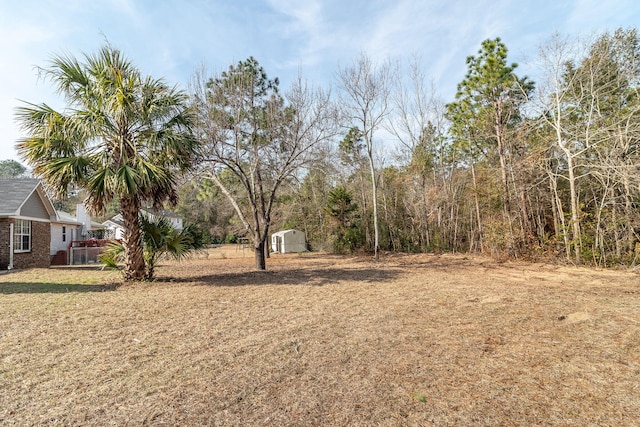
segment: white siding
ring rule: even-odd
[[[60,250],[66,250],[67,248],[65,242],[62,242],[62,230],[63,224],[53,223],[51,225],[51,234],[50,255],[54,255]]]
[[[285,230],[272,234],[272,252],[289,253],[307,252],[305,233],[298,230]]]
[[[63,250],[67,250],[72,240],[77,240],[79,235],[79,227],[72,224],[51,223],[51,235],[50,254],[55,255],[58,251]],[[63,240],[63,226],[66,230],[66,236],[65,240]]]

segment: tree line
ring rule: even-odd
[[[59,113],[43,105],[24,105],[17,114],[28,136],[19,142],[18,150],[40,176],[57,185],[61,194],[72,183],[89,188],[89,202],[97,209],[116,198],[131,230],[140,226],[135,213],[143,203],[179,202],[176,208],[186,219],[206,225],[212,238],[229,241],[241,236],[249,236],[255,249],[257,269],[265,269],[269,234],[279,228],[297,228],[305,231],[311,248],[345,253],[362,252],[378,256],[380,251],[432,252],[477,252],[505,258],[552,259],[596,265],[635,264],[640,251],[638,204],[640,200],[639,125],[640,44],[636,28],[605,32],[587,41],[556,34],[541,46],[532,69],[537,81],[518,74],[518,64],[508,62],[508,48],[499,38],[483,41],[477,53],[466,59],[467,72],[451,102],[442,101],[417,59],[405,67],[391,62],[375,62],[365,54],[337,70],[332,87],[312,87],[301,76],[282,92],[278,79],[271,79],[254,57],[237,63],[220,73],[195,72],[187,94],[141,74],[134,67],[121,69],[106,59],[121,59],[115,48],[102,49],[103,61],[87,55],[85,64],[61,57],[45,70],[74,108]],[[130,231],[127,242],[140,242],[139,232]],[[138,254],[135,261],[127,271],[135,271],[143,260]],[[137,80],[122,80],[131,72]]]

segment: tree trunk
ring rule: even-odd
[[[510,208],[509,186],[507,168],[507,164],[505,144],[504,126],[501,122],[503,112],[502,111],[502,101],[498,101],[494,106],[495,115],[494,130],[496,138],[501,170],[501,174],[504,196],[503,210],[505,217],[510,221]]]
[[[527,200],[527,192],[525,184],[522,180],[520,183],[520,198],[521,206],[522,226],[522,230],[525,244],[528,245],[533,241],[533,229],[531,225],[529,212]]]
[[[573,157],[567,150],[563,149],[565,151],[567,164],[569,186],[570,194],[571,216],[572,232],[573,230],[572,238],[574,249],[574,257],[576,264],[580,264],[581,260],[580,258],[582,250],[579,207],[578,195],[576,185],[576,180],[574,168]]]
[[[616,260],[620,261],[622,254],[622,244],[618,222],[619,222],[617,212],[617,207],[615,201],[614,191],[611,190],[613,202],[611,212],[612,210],[612,214],[611,223],[613,224],[613,228],[615,248],[615,252]],[[605,251],[604,244],[603,245],[602,252],[604,255]]]
[[[478,229],[478,241],[480,250],[480,254],[484,252],[483,239],[483,233],[481,217],[478,193],[477,183],[474,164],[475,163],[471,162],[471,166],[472,178],[474,190],[474,201],[476,217]]]
[[[632,203],[631,190],[628,175],[625,173],[623,180],[624,191],[625,209],[625,213],[624,217],[625,223],[626,241],[626,245],[625,249],[629,254],[633,253],[635,247],[635,243],[633,213],[634,211]]]
[[[262,239],[255,248],[255,263],[256,269],[261,270],[266,270],[265,246],[265,243]]]
[[[375,169],[373,159],[373,155],[371,146],[371,142],[368,142],[368,153],[370,170],[371,174],[372,190],[373,213],[374,231],[374,253],[375,259],[379,259],[380,246],[379,241],[379,225],[378,220],[377,197],[377,182],[375,174]]]
[[[366,197],[366,187],[363,172],[359,170],[358,175],[360,185],[361,197],[362,203],[361,201],[360,214],[362,219],[362,223],[364,227],[365,235],[365,239],[367,247],[370,247],[371,239],[370,222],[364,218],[367,218],[367,213],[368,205]]]
[[[386,227],[387,237],[389,241],[387,244],[387,250],[392,250],[395,252],[396,250],[391,223],[389,217],[388,207],[388,203],[386,195],[388,188],[386,183],[384,179],[384,175],[382,175],[382,196],[384,215],[384,219],[387,226]]]
[[[558,196],[557,189],[557,182],[556,182],[552,172],[548,171],[549,179],[549,187],[553,218],[553,228],[556,245],[556,248],[559,249],[559,243],[561,235],[561,229],[559,216],[561,213],[561,208],[557,206],[557,200]]]
[[[555,205],[557,209],[558,218],[560,222],[560,228],[563,239],[567,261],[571,261],[571,244],[569,232],[566,222],[565,217],[564,209],[562,204],[562,200],[558,192],[557,186],[557,182],[554,177],[554,179],[552,182],[554,186],[554,191]]]
[[[125,230],[124,235],[125,259],[124,277],[126,281],[145,280],[145,264],[142,246],[142,234],[139,216],[140,208],[140,201],[134,196],[130,196],[121,199],[120,204]]]

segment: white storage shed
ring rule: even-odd
[[[277,232],[272,235],[272,252],[277,253],[289,253],[306,252],[307,250],[305,235],[302,231],[290,229]]]

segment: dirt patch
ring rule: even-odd
[[[588,313],[582,312],[576,312],[568,315],[566,318],[567,323],[572,323],[570,324],[583,322],[591,319],[591,317]]]
[[[226,246],[183,264],[167,263],[158,269],[158,282],[119,286],[118,275],[93,269],[56,269],[13,272],[0,277],[0,425],[221,425],[318,426],[479,425],[635,425],[640,413],[640,283],[638,273],[518,263],[498,263],[474,256],[393,255],[376,262],[369,258],[328,256],[315,254],[272,256],[266,272],[253,272],[253,253]]]

